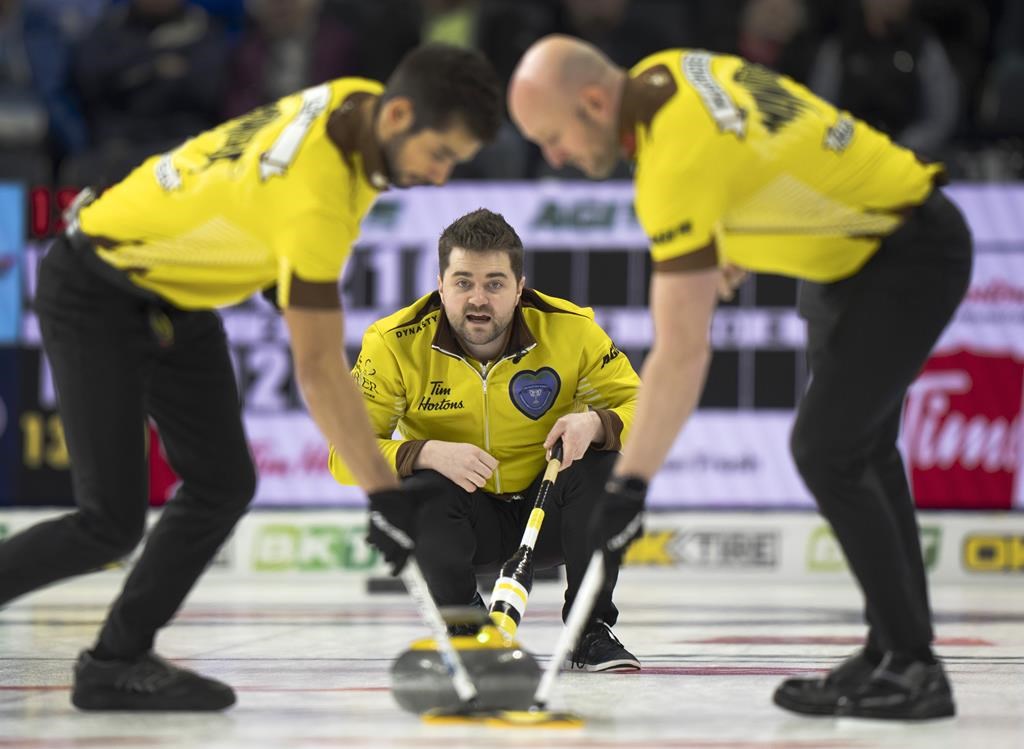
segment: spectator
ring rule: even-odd
[[[24,37],[24,26],[20,0],[0,0],[0,144],[6,146],[39,145],[45,139],[47,122],[45,107],[33,87],[33,77]]]
[[[422,32],[424,37],[446,39],[468,45],[479,50],[491,61],[504,85],[526,49],[541,36],[552,31],[556,23],[554,9],[546,2],[515,0],[421,0],[425,14]],[[472,161],[457,168],[454,176],[459,179],[523,179],[529,177],[539,158],[535,151],[506,119],[494,143],[486,144]]]
[[[653,0],[560,0],[559,11],[555,31],[585,40],[599,49],[618,65],[627,68],[652,53],[667,48],[687,46],[691,40],[685,35],[695,28],[692,12],[685,3],[666,3]],[[529,172],[539,178],[584,179],[585,175],[573,165],[553,167],[540,158],[540,152],[531,145]],[[621,179],[629,178],[629,166],[621,160],[612,176]]]
[[[40,14],[46,17],[59,28],[62,37],[72,43],[76,43],[87,33],[110,4],[110,0],[24,0],[25,10]]]
[[[1017,0],[1009,0],[1001,10],[996,25],[997,30],[994,42],[995,52],[997,56],[1013,55],[1018,56],[1024,56],[1024,4]]]
[[[1001,139],[997,152],[997,162],[1001,169],[993,174],[992,178],[1007,179],[1017,179],[1024,171],[1024,101],[1020,95],[1024,82],[1024,2],[1007,3],[1000,16],[994,41],[994,57],[988,70],[978,115],[978,124],[982,133],[988,136]]]
[[[684,3],[641,2],[626,0],[562,0],[560,26],[557,31],[584,39],[599,48],[617,64],[628,67],[654,51],[685,45],[684,34],[689,25],[689,16]]]
[[[410,50],[420,43],[420,29],[422,14],[419,0],[331,0],[330,12],[340,18],[347,27],[357,31],[357,75],[377,80],[385,80],[389,77],[399,60]]]
[[[130,0],[110,7],[82,43],[75,58],[74,73],[91,131],[92,150],[68,176],[77,181],[116,180],[147,156],[172,147],[219,121],[224,91],[224,73],[227,50],[221,30],[201,8],[187,4],[184,0]]]
[[[481,8],[475,38],[476,47],[485,54],[495,67],[503,83],[507,83],[516,64],[532,43],[555,28],[555,11],[551,4],[544,2],[524,2],[520,0],[488,0]]]
[[[34,87],[34,79],[25,32],[24,18],[19,0],[0,0],[0,178],[34,181],[46,177],[47,166],[43,164],[48,126],[48,117],[44,102]]]
[[[476,33],[481,6],[478,0],[420,0],[424,15],[421,31],[421,36],[424,43],[434,42],[450,44],[464,48],[475,48]]]
[[[758,63],[801,81],[806,81],[812,65],[816,45],[813,41],[805,0],[747,0],[738,17],[739,24],[735,50],[730,50],[753,62]]]
[[[247,0],[250,22],[243,33],[231,63],[231,75],[224,114],[230,118],[244,113],[258,106],[314,84],[338,77],[352,75],[356,67],[354,34],[341,22],[323,13],[322,0]]]
[[[947,143],[957,124],[959,100],[956,77],[941,43],[912,12],[912,0],[861,0],[848,6],[849,13],[837,35],[827,40],[820,49],[810,77],[811,88],[823,97],[888,134],[901,144],[926,156],[936,156]]]
[[[983,86],[983,76],[991,48],[991,17],[983,2],[963,2],[959,0],[916,0],[917,12],[921,19],[938,38],[957,76],[962,101],[970,106],[961,106],[962,113],[976,108]],[[1011,5],[1020,5],[1020,1],[1016,0]],[[961,124],[966,125],[966,116]]]
[[[192,3],[201,7],[221,24],[232,43],[236,41],[244,26],[246,19],[245,0],[191,0]]]

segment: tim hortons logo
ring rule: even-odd
[[[1007,356],[980,356],[961,351],[950,355],[932,358],[908,393],[903,425],[904,442],[918,505],[927,507],[1008,508],[1012,506],[1014,484],[1021,461],[1021,393],[1024,380],[1024,363]]]
[[[1020,422],[1019,415],[1011,421],[1005,417],[990,418],[983,414],[970,415],[951,409],[952,396],[969,393],[974,383],[969,374],[963,371],[924,374],[910,391],[907,403],[906,423],[911,460],[914,467],[927,470],[936,467],[945,470],[957,464],[972,470],[979,467],[988,472],[1000,470],[1014,471],[1016,467],[1016,433]]]

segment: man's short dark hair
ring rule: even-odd
[[[452,249],[458,247],[470,252],[487,252],[500,251],[508,254],[512,271],[517,281],[523,277],[523,263],[524,251],[521,239],[501,214],[481,208],[461,217],[445,228],[439,238],[438,253],[440,275],[443,276],[447,269]]]
[[[502,116],[502,98],[500,82],[493,68],[486,58],[478,52],[441,44],[429,44],[418,47],[405,55],[387,81],[386,89],[381,98],[382,103],[397,97],[406,97],[412,101],[415,119],[411,132],[429,129],[444,131],[459,123],[463,124],[473,136],[483,142],[493,141],[501,124]]]

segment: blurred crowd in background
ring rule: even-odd
[[[481,50],[506,81],[523,51],[538,37],[553,32],[572,34],[592,42],[626,68],[650,53],[670,47],[696,47],[737,54],[789,75],[928,158],[945,160],[954,179],[1003,180],[1024,178],[1024,0],[0,0],[0,178],[34,184],[80,185],[115,181],[145,158],[219,122],[291,92],[336,77],[355,75],[384,80],[404,53],[421,42],[440,41]],[[569,168],[555,174],[508,123],[497,141],[455,174],[462,179],[521,179],[580,176]]]

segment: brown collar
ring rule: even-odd
[[[536,340],[529,329],[522,312],[522,302],[515,309],[508,341],[504,353],[498,359],[524,355],[536,344]],[[467,358],[472,358],[463,348],[450,325],[440,300],[439,295],[435,292],[439,309],[439,318],[432,345],[437,348],[447,353]],[[433,297],[427,306],[434,301]]]
[[[362,158],[364,176],[373,188],[380,191],[386,190],[390,184],[387,166],[383,151],[373,132],[374,115],[379,97],[366,92],[353,92],[329,115],[327,126],[328,135],[341,152],[343,157],[350,167],[354,167],[354,155],[359,154]]]
[[[636,130],[638,126],[649,127],[655,115],[666,102],[677,92],[678,88],[667,66],[660,64],[644,71],[635,77],[627,77],[622,96],[619,115],[619,143],[626,158],[634,159],[636,150]]]

